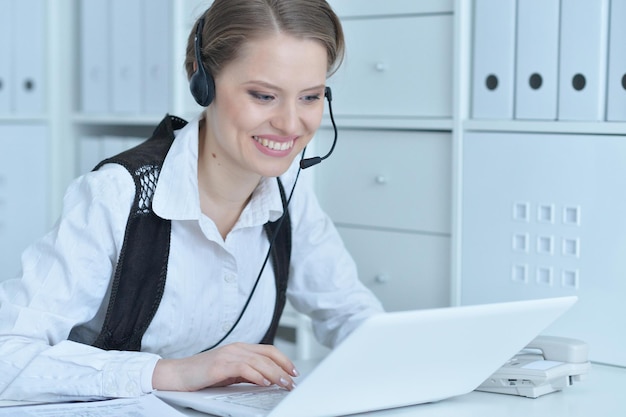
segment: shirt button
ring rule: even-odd
[[[232,326],[232,323],[224,323],[222,326],[222,331],[224,331],[225,332],[230,330]]]
[[[224,276],[224,281],[228,283],[232,283],[236,281],[236,275],[232,273],[229,273]]]

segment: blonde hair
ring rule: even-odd
[[[328,63],[327,76],[332,75],[342,63],[345,51],[345,42],[340,20],[325,0],[215,0],[204,14],[204,25],[202,29],[202,43],[200,52],[205,69],[214,77],[218,74],[223,67],[237,57],[238,52],[247,41],[270,34],[280,32],[304,39],[312,39],[320,42],[327,50]],[[194,39],[198,22],[196,22],[189,35],[186,51],[185,67],[189,79],[194,72],[195,56]]]

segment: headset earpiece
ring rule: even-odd
[[[200,18],[197,24],[194,45],[197,70],[192,75],[189,82],[191,94],[199,105],[206,107],[212,102],[215,96],[215,86],[213,77],[206,70],[202,61],[201,53],[202,41],[202,32],[204,24],[204,18]]]

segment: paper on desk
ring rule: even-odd
[[[26,405],[0,408],[0,417],[54,417],[69,416],[92,417],[153,417],[157,416],[170,417],[183,417],[185,416],[153,395],[146,395],[141,397],[129,399],[120,399],[91,402],[65,403],[38,405]]]

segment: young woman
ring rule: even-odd
[[[325,0],[216,0],[195,25],[189,37],[186,65],[195,97],[207,107],[198,118],[187,123],[168,116],[147,143],[156,144],[173,139],[165,148],[150,145],[126,154],[73,181],[66,194],[62,216],[52,231],[24,252],[22,277],[0,284],[0,399],[49,401],[136,396],[155,390],[193,390],[245,381],[261,385],[276,384],[292,390],[297,372],[291,360],[270,344],[282,307],[280,272],[285,267],[288,275],[287,298],[298,311],[310,315],[318,341],[334,347],[365,318],[382,310],[380,303],[358,280],[355,266],[330,219],[322,212],[312,191],[303,182],[296,185],[299,157],[321,124],[327,78],[342,61],[344,43],[340,22]],[[288,260],[266,262],[266,256],[279,248]],[[150,174],[137,177],[130,168],[139,160]],[[144,157],[160,154],[165,160],[146,164]],[[266,229],[269,222],[279,229]]]

